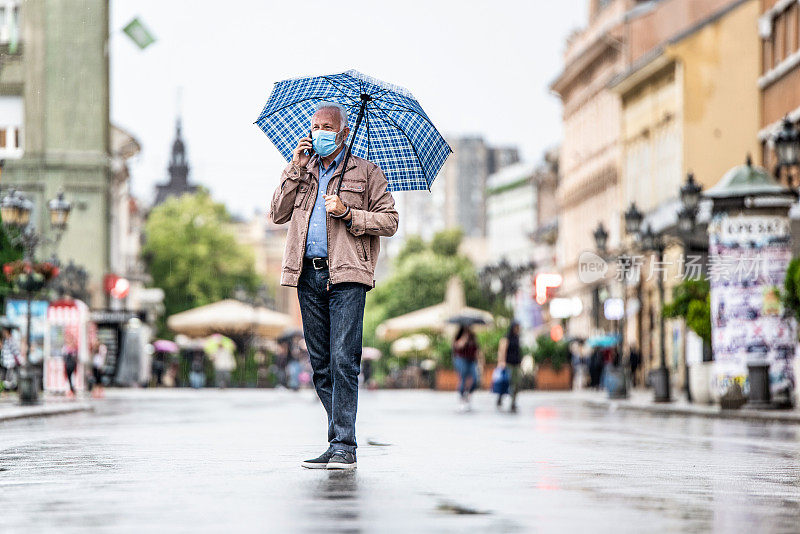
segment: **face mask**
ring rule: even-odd
[[[336,139],[341,132],[334,132],[319,130],[313,132],[312,137],[312,143],[314,151],[318,153],[321,157],[325,157],[333,153],[339,146],[341,142],[337,143]]]

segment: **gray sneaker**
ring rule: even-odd
[[[355,454],[347,451],[337,450],[333,454],[327,464],[327,469],[332,470],[342,470],[355,469],[357,465]]]
[[[309,469],[326,469],[328,463],[332,456],[334,452],[333,450],[329,449],[317,458],[310,459],[301,463],[302,467]]]

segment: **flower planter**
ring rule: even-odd
[[[544,363],[537,366],[536,374],[536,389],[548,391],[570,390],[572,383],[572,375],[570,365],[564,365],[556,372],[551,365]]]
[[[710,386],[711,380],[711,373],[713,366],[713,361],[705,361],[689,364],[689,375],[690,389],[692,397],[692,401],[697,404],[709,405],[714,402]]]
[[[458,389],[459,375],[454,369],[437,369],[435,381],[436,385],[436,390],[445,391],[455,391]],[[492,374],[495,368],[495,365],[489,366],[488,365],[484,367],[481,378],[480,389],[490,389],[491,386]]]

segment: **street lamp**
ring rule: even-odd
[[[67,226],[71,204],[65,200],[61,192],[56,199],[48,202],[51,226],[56,232],[55,239],[48,239],[34,229],[30,223],[33,203],[18,192],[11,190],[0,201],[0,208],[4,226],[8,229],[13,229],[19,231],[9,238],[13,246],[22,245],[26,262],[33,263],[36,249],[42,243],[47,241],[56,245]],[[26,338],[25,363],[19,378],[19,393],[20,403],[24,405],[36,404],[38,395],[31,363],[31,340],[32,304],[34,294],[42,288],[45,282],[38,281],[25,283],[22,288],[26,292],[27,308],[27,323]]]
[[[698,209],[701,196],[702,188],[695,180],[694,175],[692,172],[688,173],[686,182],[680,189],[680,200],[683,207],[690,211],[696,213],[697,209]]]
[[[781,167],[790,167],[798,164],[800,157],[800,134],[787,117],[783,119],[781,130],[775,136],[774,141],[775,149],[778,161],[778,172]]]
[[[50,217],[51,226],[57,230],[63,230],[66,228],[71,208],[71,204],[64,199],[64,195],[63,191],[58,193],[57,197],[49,201],[48,206]]]
[[[632,202],[624,215],[626,233],[638,237],[641,230],[641,225],[644,218],[643,214],[638,209],[634,201]]]
[[[666,364],[665,335],[665,319],[663,313],[663,308],[665,301],[665,296],[664,279],[663,275],[658,275],[657,282],[660,308],[659,315],[659,337],[660,359],[660,368],[655,370],[654,379],[655,402],[670,402],[669,370]],[[665,247],[665,243],[662,235],[654,233],[649,223],[642,234],[641,243],[643,249],[654,253],[659,264],[663,264],[663,259]]]
[[[597,249],[602,253],[606,253],[607,241],[609,235],[602,222],[598,222],[597,226],[593,233],[593,235]]]

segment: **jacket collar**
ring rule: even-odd
[[[311,158],[306,166],[307,171],[312,175],[315,180],[319,181],[319,155],[315,153]],[[358,166],[357,159],[358,159],[355,155],[351,154],[349,159],[347,168],[345,172],[349,172],[350,171]],[[342,175],[341,164],[331,179],[335,178]]]

